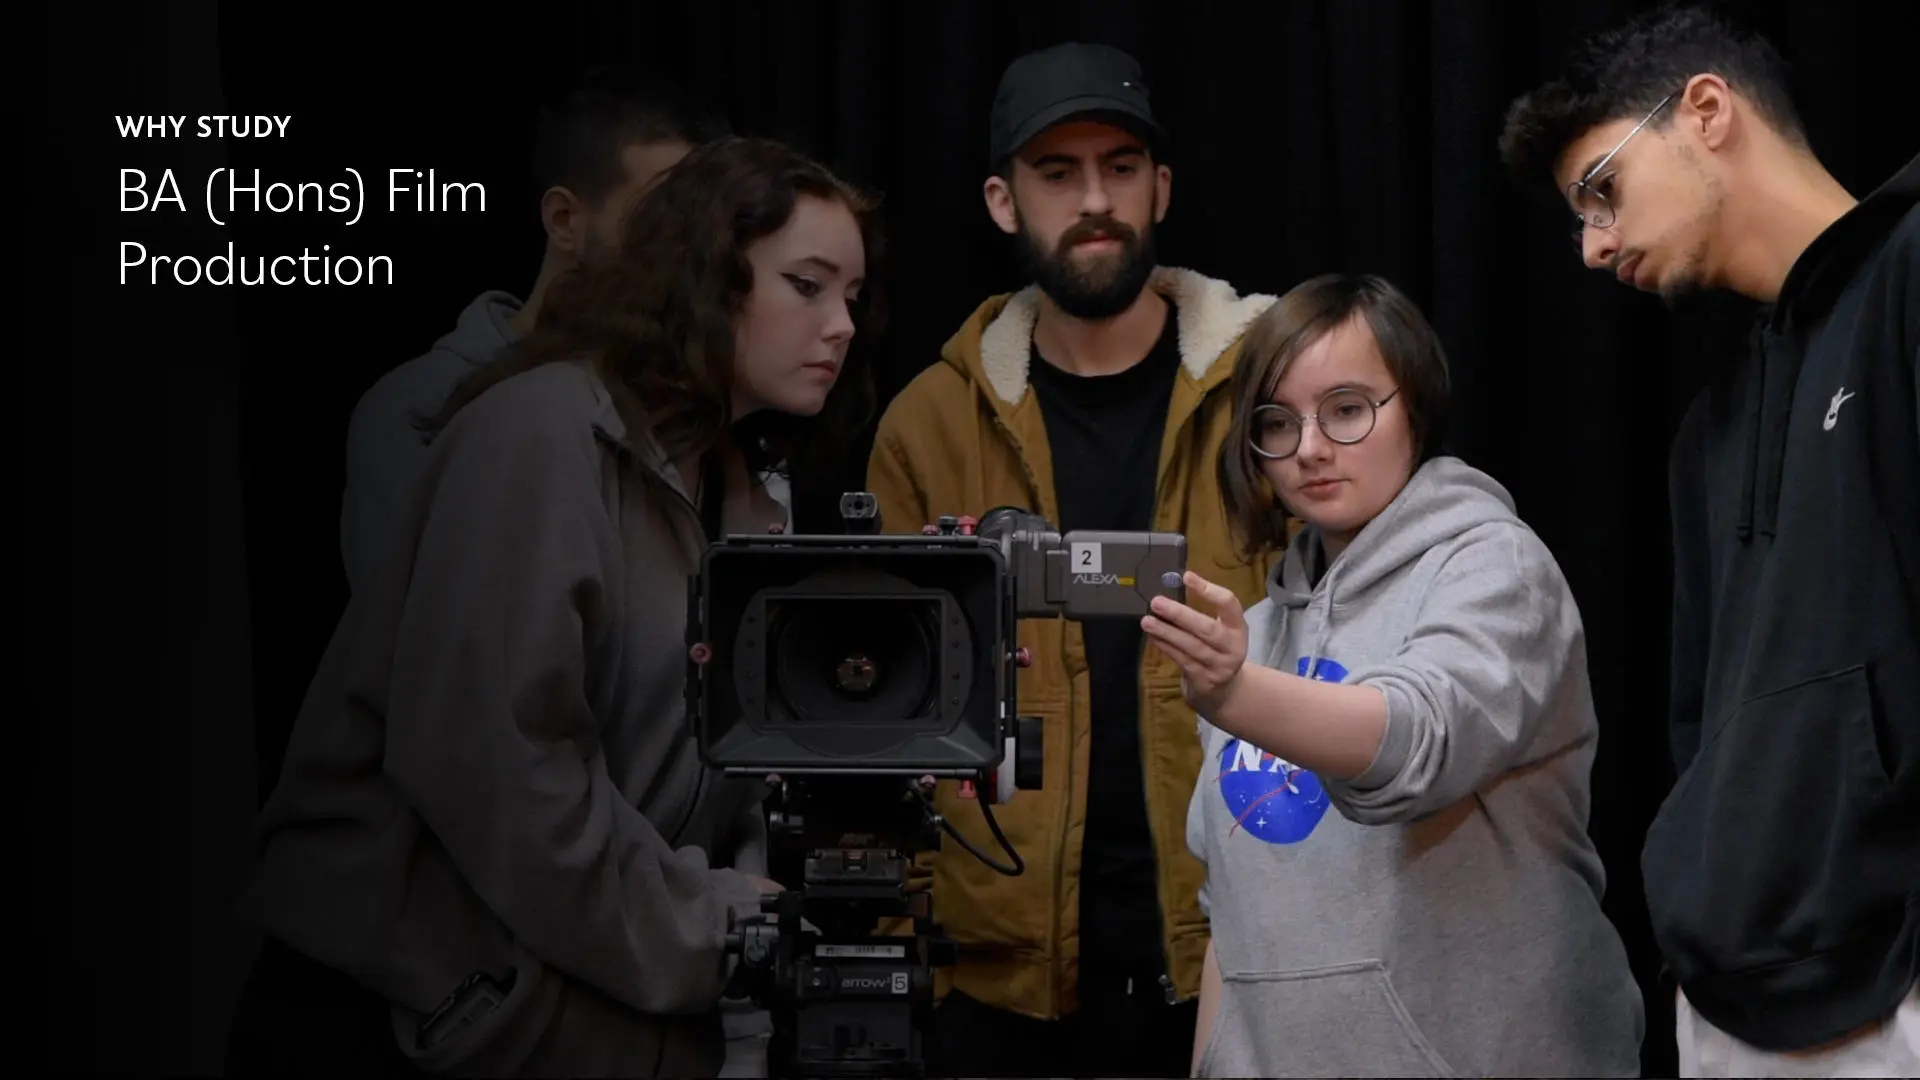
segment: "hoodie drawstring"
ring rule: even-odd
[[[1321,607],[1319,631],[1310,654],[1310,667],[1305,674],[1311,678],[1322,660],[1334,630],[1332,615],[1334,589],[1341,566],[1340,561],[1336,560],[1334,565],[1329,566],[1322,582],[1322,596],[1319,602]]]
[[[1757,416],[1749,438],[1748,451],[1744,457],[1739,500],[1739,512],[1736,527],[1736,535],[1743,544],[1751,540],[1753,530],[1757,463],[1760,452],[1761,431],[1765,426],[1761,417]],[[1749,333],[1749,355],[1758,357],[1762,365],[1762,385],[1765,381],[1765,334],[1764,317],[1756,320]],[[1764,405],[1755,412],[1763,413]]]
[[[1773,329],[1763,316],[1755,325],[1751,347],[1761,366],[1755,417],[1743,466],[1737,535],[1742,543],[1750,542],[1756,530],[1769,539],[1775,536],[1788,430],[1801,359],[1795,352],[1790,337]]]
[[[1787,435],[1802,358],[1789,337],[1769,331],[1764,340],[1766,363],[1763,381],[1761,456],[1757,488],[1756,523],[1760,533],[1770,539],[1775,537],[1786,453]]]

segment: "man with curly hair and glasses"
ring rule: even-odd
[[[1595,37],[1579,49],[1563,74],[1513,103],[1501,141],[1502,157],[1527,184],[1548,181],[1573,212],[1583,262],[1670,302],[1706,290],[1731,291],[1760,304],[1748,356],[1716,373],[1690,407],[1674,442],[1669,476],[1675,552],[1670,736],[1679,776],[1647,835],[1642,865],[1653,930],[1676,988],[1676,1029],[1682,1076],[1920,1075],[1920,994],[1915,991],[1920,932],[1920,393],[1920,157],[1863,198],[1856,198],[1818,161],[1792,103],[1783,60],[1767,42],[1702,8],[1662,8]]]

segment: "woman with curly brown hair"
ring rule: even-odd
[[[259,864],[244,905],[270,938],[236,1022],[234,1063],[279,1072],[461,1071],[494,1074],[713,1075],[722,1058],[718,1006],[729,971],[724,945],[730,913],[756,913],[766,881],[761,787],[705,770],[683,725],[685,583],[709,540],[724,532],[767,532],[787,516],[762,483],[768,471],[808,460],[865,420],[870,378],[852,342],[872,314],[867,283],[880,249],[875,203],[796,151],[766,140],[732,139],[703,148],[676,165],[631,215],[618,250],[561,280],[527,339],[459,389],[440,416],[422,420],[435,448],[384,565],[350,603],[305,701],[278,785],[263,813]]]

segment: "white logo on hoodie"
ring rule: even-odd
[[[1839,409],[1844,402],[1855,395],[1847,392],[1843,385],[1833,397],[1823,420],[1823,429],[1829,431],[1836,427]]]

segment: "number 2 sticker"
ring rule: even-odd
[[[1100,573],[1102,569],[1102,560],[1101,545],[1096,542],[1091,543],[1074,543],[1070,545],[1070,562],[1072,572],[1077,574],[1090,573]]]

